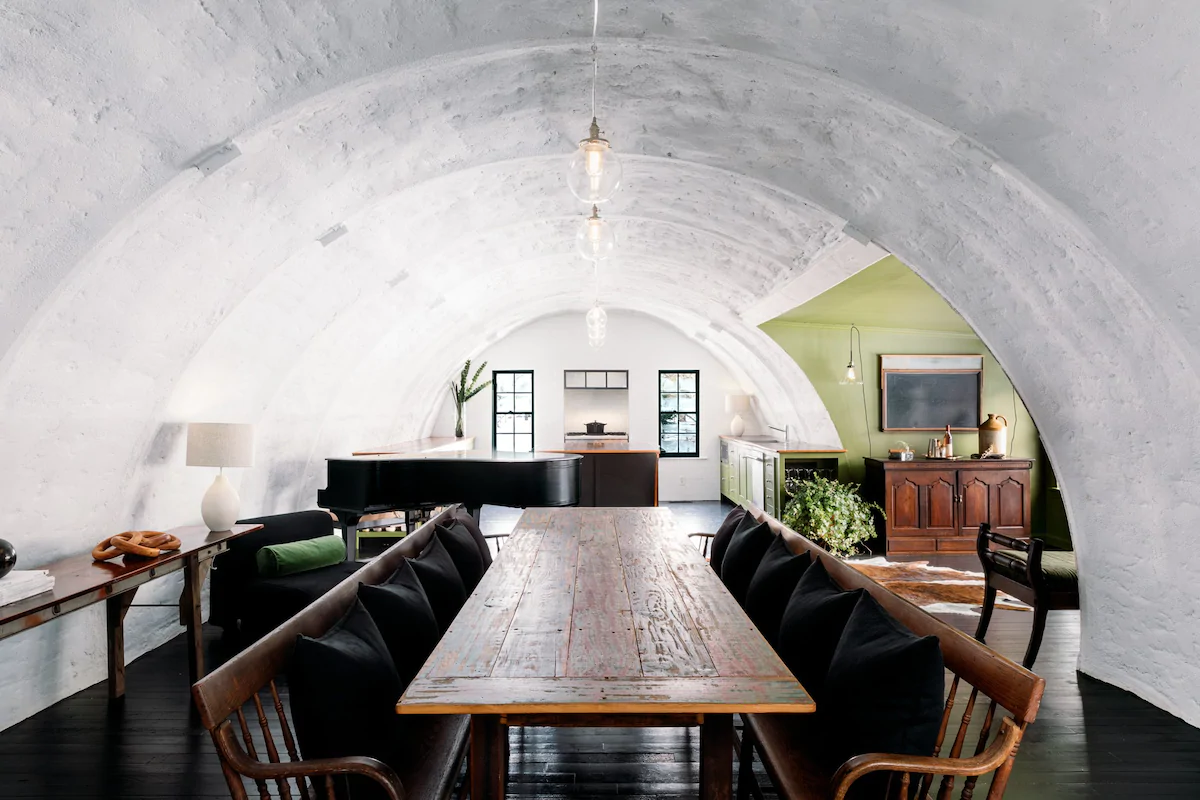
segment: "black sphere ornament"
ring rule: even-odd
[[[16,564],[17,558],[16,548],[6,540],[0,539],[0,579],[8,574]]]

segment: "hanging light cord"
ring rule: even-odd
[[[597,42],[598,20],[599,0],[594,0],[594,12],[591,49],[593,64],[592,99],[592,107],[593,119],[597,118],[597,112],[596,91],[598,76],[598,60],[597,55],[598,51]]]
[[[873,457],[873,444],[871,434],[871,428],[869,419],[866,388],[865,383],[865,370],[859,385],[862,387],[862,393],[864,416],[864,420],[868,441],[868,455]],[[851,326],[851,360],[853,360],[853,354],[854,334],[858,333],[858,349],[860,369],[865,369],[865,363],[863,359],[861,341],[861,332],[853,323]]]

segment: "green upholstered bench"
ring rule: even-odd
[[[977,639],[984,641],[994,607],[997,591],[1003,591],[1031,605],[1034,616],[1032,633],[1022,665],[1031,670],[1040,647],[1048,612],[1052,610],[1079,610],[1079,580],[1074,551],[1048,551],[1040,539],[1014,539],[991,531],[987,523],[981,525],[977,541],[977,550],[985,575],[985,598],[976,634]],[[993,544],[1003,549],[992,549]]]

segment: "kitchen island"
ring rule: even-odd
[[[839,456],[845,453],[845,449],[838,446],[809,443],[792,440],[784,441],[765,436],[741,436],[721,435],[721,493],[732,502],[741,506],[750,501],[779,519],[786,504],[786,481],[800,480],[817,475],[833,479],[838,477]]]
[[[540,452],[578,454],[583,456],[579,506],[602,507],[658,506],[658,473],[659,451],[657,445],[617,440],[597,441],[568,441],[563,442],[561,448],[538,448]]]

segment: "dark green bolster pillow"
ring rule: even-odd
[[[343,539],[336,534],[316,538],[267,546],[260,549],[255,556],[259,575],[266,577],[278,577],[317,569],[342,563],[346,557],[346,547]]]

